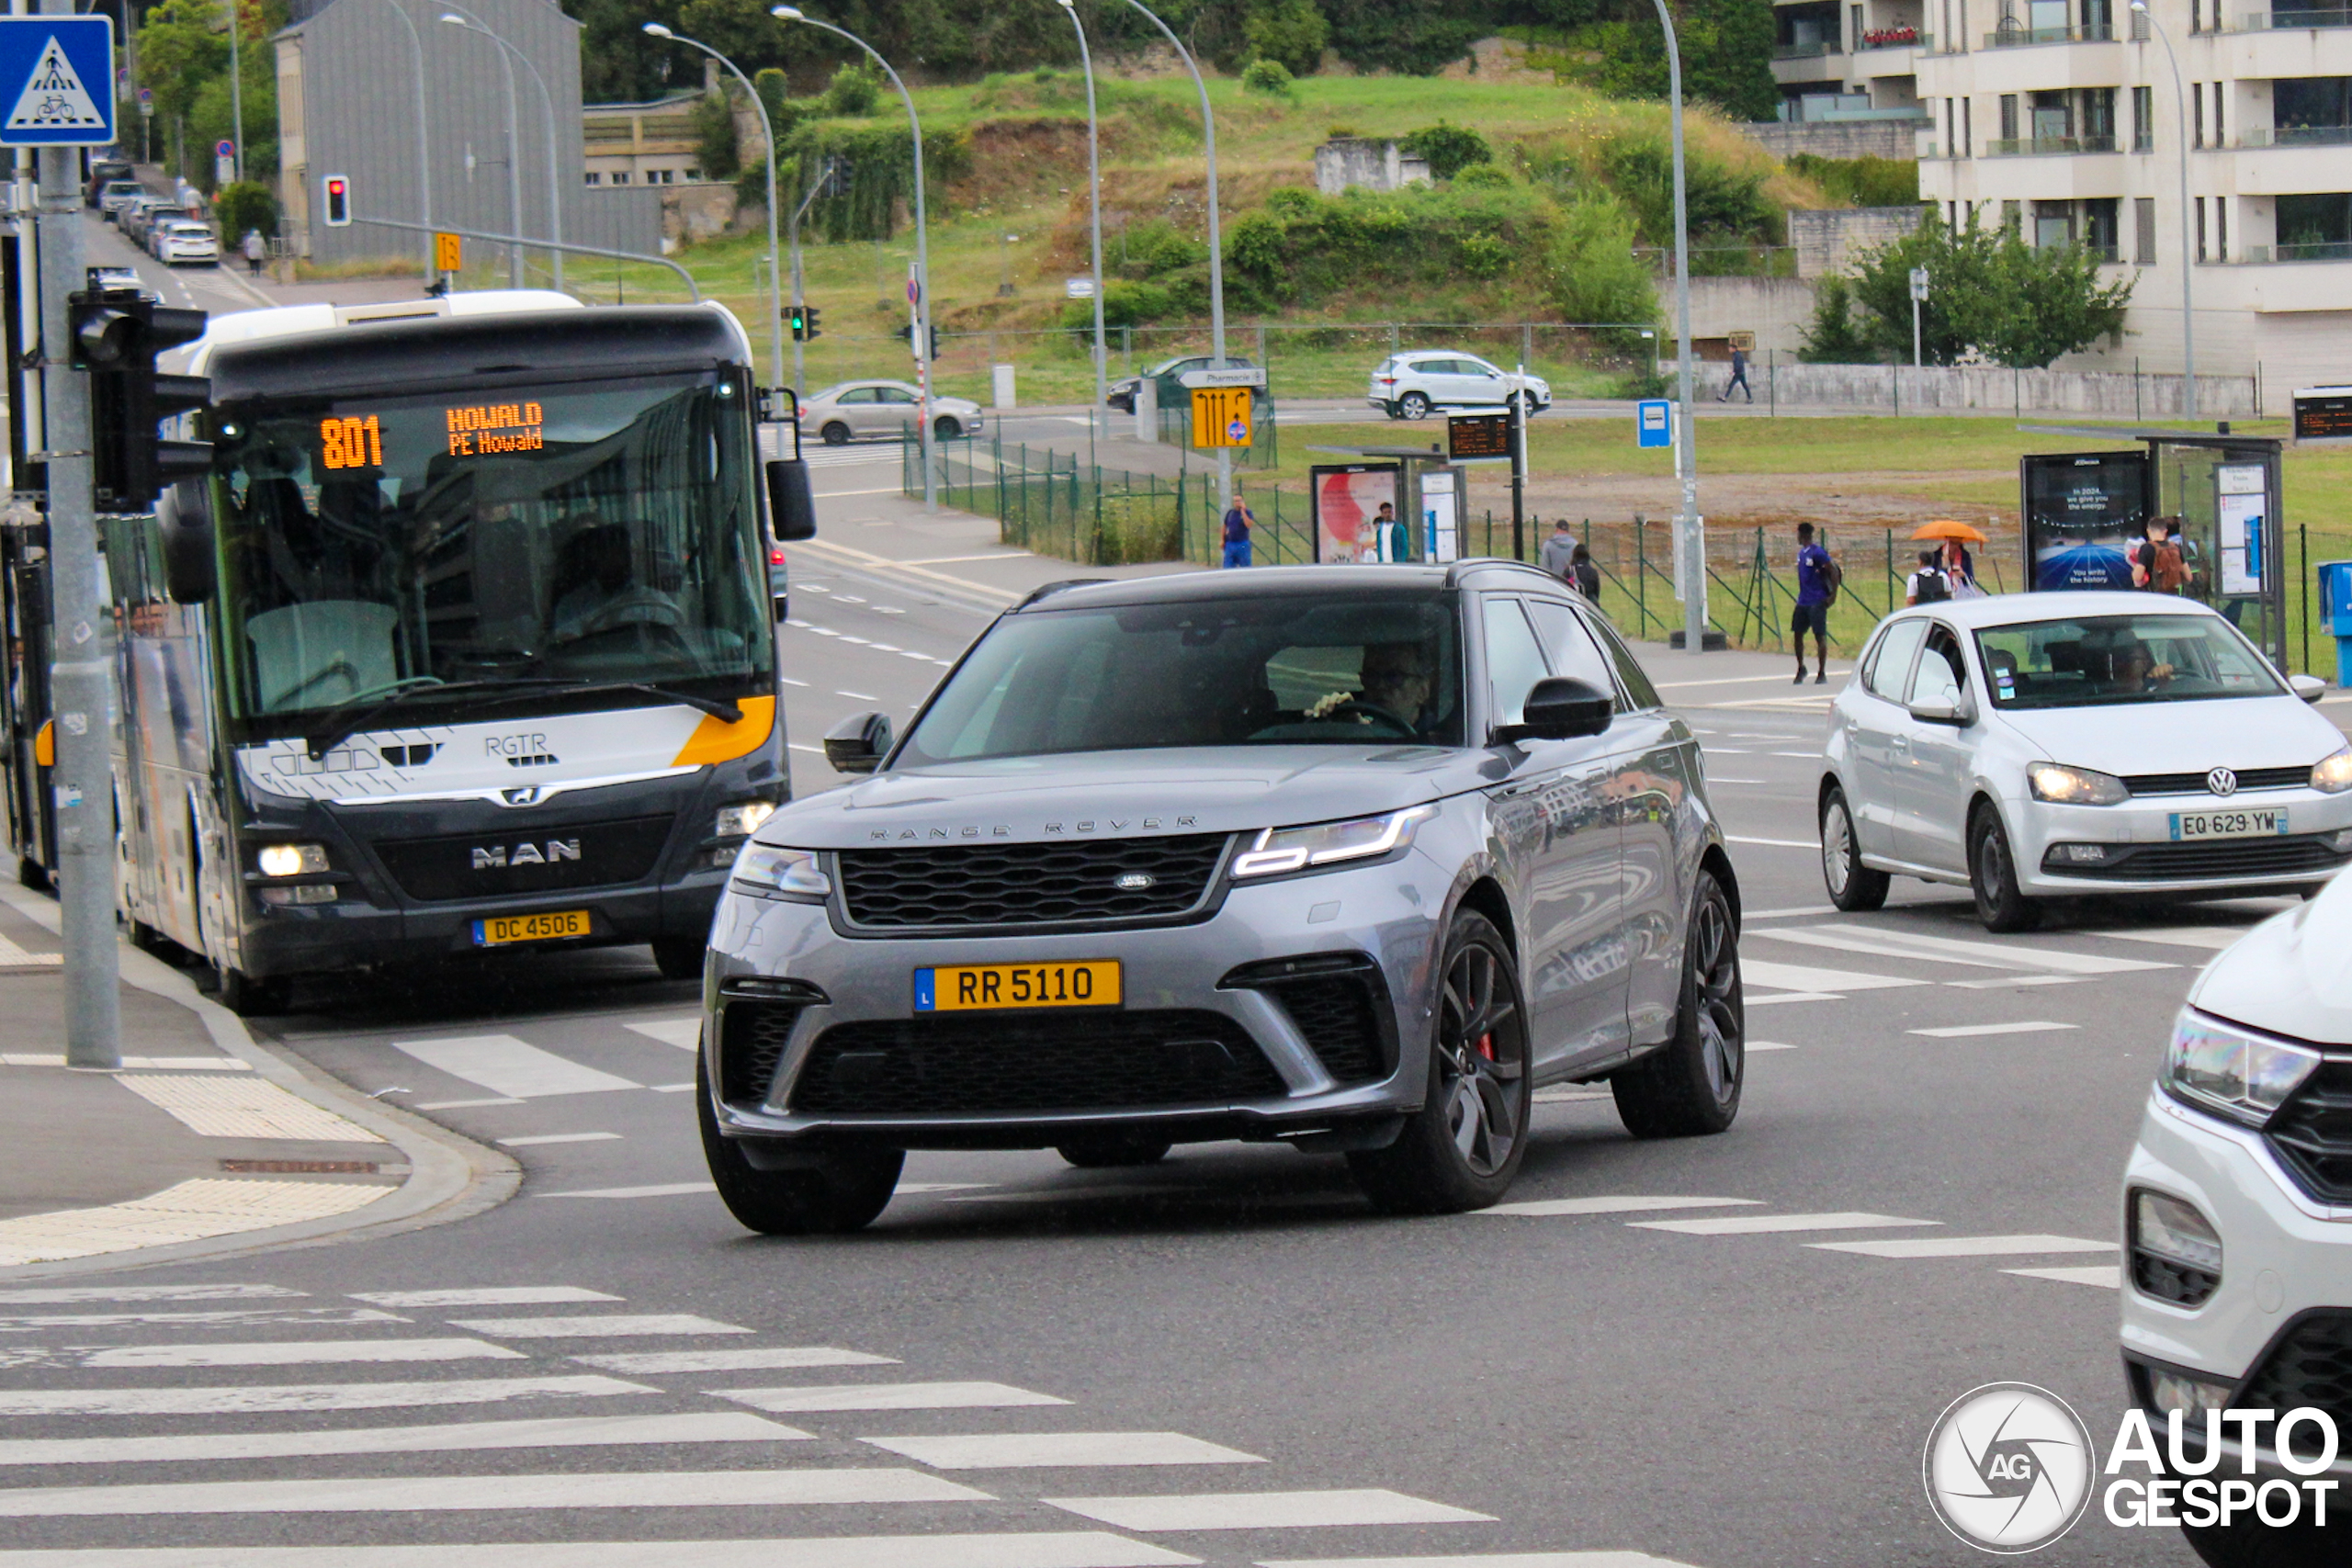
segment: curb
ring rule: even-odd
[[[0,1267],[0,1279],[12,1280],[88,1273],[363,1239],[466,1219],[504,1202],[519,1190],[523,1170],[513,1158],[413,1114],[370,1099],[286,1052],[257,1042],[239,1016],[200,992],[187,975],[118,939],[121,981],[194,1012],[218,1049],[243,1062],[260,1077],[384,1137],[409,1158],[410,1175],[383,1197],[347,1213],[215,1237],[49,1262]],[[0,901],[55,935],[61,927],[56,903],[11,885],[0,884]]]

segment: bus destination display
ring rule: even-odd
[[[2335,442],[2352,441],[2352,387],[2333,386],[2296,389],[2292,398],[2295,439],[2299,442]]]
[[[447,412],[447,425],[451,457],[484,456],[541,450],[544,446],[544,423],[542,406],[536,401],[454,407]]]
[[[1511,452],[1511,417],[1508,414],[1470,414],[1451,416],[1448,420],[1448,454],[1450,460],[1510,458]]]
[[[380,422],[377,415],[329,417],[320,423],[322,468],[334,471],[384,466]]]

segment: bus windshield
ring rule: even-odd
[[[619,682],[694,689],[765,687],[774,663],[763,558],[755,536],[751,426],[733,384],[683,376],[497,391],[246,404],[224,412],[216,492],[224,567],[221,657],[232,711],[252,734],[288,733],[318,713],[394,693],[409,723],[437,707],[431,687]]]

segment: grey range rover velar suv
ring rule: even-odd
[[[1054,1147],[1080,1166],[1149,1163],[1176,1143],[1243,1138],[1341,1155],[1384,1212],[1455,1212],[1498,1201],[1525,1156],[1533,1089],[1556,1081],[1609,1081],[1626,1127],[1642,1137],[1721,1133],[1737,1113],[1745,1068],[1737,886],[1706,792],[1698,745],[1611,627],[1541,571],[1493,560],[1439,567],[1274,568],[1045,588],[993,623],[895,739],[880,714],[849,720],[825,743],[837,768],[872,776],[781,807],[741,852],[711,931],[698,1110],[717,1189],[744,1225],[775,1234],[856,1229],[888,1204],[907,1149]]]

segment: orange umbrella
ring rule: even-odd
[[[1957,520],[1933,520],[1923,525],[1910,536],[1914,539],[1955,539],[1969,543],[1984,544],[1989,543],[1988,536],[1973,526]]]

